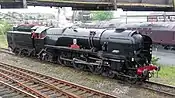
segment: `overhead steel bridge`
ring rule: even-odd
[[[174,11],[175,9],[175,0],[0,0],[1,8],[22,8],[28,6],[42,6],[59,7],[71,7],[76,10],[114,10],[118,8],[121,8],[126,11]]]

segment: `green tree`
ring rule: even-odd
[[[113,12],[107,11],[95,11],[97,12],[92,12],[92,19],[95,20],[100,20],[100,21],[104,20],[108,20],[112,18],[113,18]]]

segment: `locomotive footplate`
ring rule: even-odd
[[[49,45],[45,45],[45,47],[58,49],[59,50],[69,51],[73,51],[81,53],[90,53],[97,54],[97,52],[93,52],[92,50],[86,49],[74,49],[69,47],[63,46],[57,46]]]

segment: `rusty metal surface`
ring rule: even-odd
[[[24,0],[0,0],[1,7],[4,8],[23,8],[27,5],[25,4],[27,3],[28,6],[46,6],[63,7],[73,7],[73,9],[82,10],[114,10],[117,8],[121,8],[128,11],[141,11],[139,10],[148,11],[173,11],[174,9],[174,5],[173,1],[175,0]],[[26,3],[25,2],[23,1],[26,1]],[[116,5],[115,3],[116,1]]]
[[[86,3],[84,2],[90,3],[88,2],[97,3],[95,2],[102,3],[100,2],[104,3],[106,2],[107,3],[113,3],[115,1],[118,3],[141,3],[145,4],[143,3],[148,4],[155,4],[168,5],[172,5],[173,4],[173,0],[26,0],[29,1],[44,1],[59,2],[76,2],[74,3],[78,2],[82,2]]]
[[[117,2],[122,3],[141,3],[154,4],[160,4],[167,5],[165,4],[171,5],[172,4],[172,0],[117,0]]]
[[[4,98],[38,98],[38,97],[31,94],[16,87],[14,87],[14,86],[9,84],[5,82],[0,80],[0,95],[2,98],[6,97]]]
[[[62,80],[61,80],[51,77],[34,72],[20,68],[10,65],[0,62],[0,78],[2,78],[2,81],[7,81],[5,82],[12,81],[14,82],[12,83],[17,83],[19,87],[20,86],[27,87],[28,91],[36,96],[40,96],[42,98],[53,98],[50,96],[53,96],[57,98],[59,97],[74,98],[90,98],[88,97],[95,98],[116,98],[116,97],[106,93],[95,90],[82,86],[72,83]]]
[[[47,6],[64,7],[72,7],[74,11],[75,10],[115,10],[117,6],[117,8],[121,8],[126,11],[173,11],[173,0],[116,0],[116,6],[114,0],[27,0],[27,4],[33,6]]]

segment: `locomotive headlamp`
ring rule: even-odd
[[[77,39],[73,39],[73,44],[77,44]]]
[[[136,69],[138,66],[139,65],[135,65]]]
[[[131,61],[134,61],[134,58],[132,58]]]

